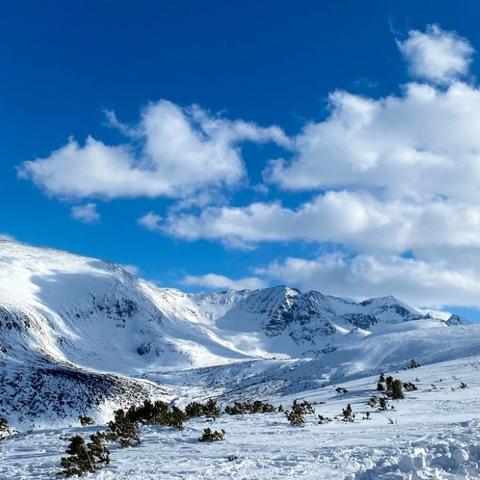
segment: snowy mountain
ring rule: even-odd
[[[355,304],[313,291],[306,293],[284,286],[248,291],[189,294],[173,289],[161,289],[133,276],[111,262],[0,240],[0,409],[10,414],[18,414],[19,421],[40,417],[65,418],[77,411],[95,411],[152,395],[168,399],[178,396],[186,385],[221,384],[223,394],[227,383],[232,388],[245,388],[272,380],[301,388],[313,381],[311,368],[320,373],[318,380],[326,383],[336,376],[373,372],[385,365],[403,365],[409,358],[422,356],[422,361],[434,362],[441,357],[437,345],[452,338],[456,349],[460,344],[460,336],[468,337],[467,347],[454,350],[447,358],[460,358],[475,350],[480,341],[479,331],[466,320],[454,315],[444,319],[433,313],[424,315],[393,297],[375,298]],[[258,370],[254,376],[244,370],[251,368]],[[291,374],[291,368],[299,372],[300,377]],[[283,390],[275,387],[270,391],[279,393]],[[213,380],[205,381],[207,371]],[[250,378],[245,385],[240,378]],[[382,345],[389,348],[382,353]]]

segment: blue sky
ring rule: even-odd
[[[477,1],[353,1],[173,2],[139,1],[70,2],[21,0],[4,4],[0,20],[1,104],[0,181],[0,234],[26,243],[57,248],[115,261],[159,285],[192,290],[253,288],[284,283],[356,300],[391,294],[416,307],[444,309],[480,320],[480,165],[480,93],[478,89],[480,36],[477,21],[480,8]]]

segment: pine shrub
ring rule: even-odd
[[[100,469],[102,463],[110,464],[109,449],[104,445],[103,436],[100,432],[90,435],[91,442],[86,444],[84,439],[79,435],[75,435],[70,438],[70,444],[66,451],[70,456],[61,458],[61,465],[64,469],[57,473],[69,477],[75,475],[80,476],[84,473],[92,473]]]
[[[78,418],[82,426],[92,425],[96,423],[95,422],[90,416],[84,415],[79,415]]]
[[[348,404],[346,408],[342,409],[343,417],[342,421],[347,422],[354,422],[355,416],[353,413],[352,409],[350,404]]]
[[[107,425],[108,429],[102,434],[107,441],[115,442],[119,442],[122,447],[134,447],[134,442],[139,445],[141,442],[138,421],[134,420],[128,415],[127,415],[123,409],[120,409],[114,412],[114,420],[109,422]]]
[[[212,442],[224,440],[225,433],[227,433],[223,429],[219,432],[220,431],[213,431],[209,428],[205,428],[202,437],[198,438],[200,442]]]

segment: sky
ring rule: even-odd
[[[447,310],[480,322],[480,61],[476,52],[480,47],[478,1],[281,1],[91,1],[73,2],[20,0],[3,4],[0,20],[0,109],[0,237],[113,261],[159,286],[194,291],[261,288],[281,284],[355,300],[392,295],[417,308]]]

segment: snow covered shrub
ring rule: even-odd
[[[463,389],[467,388],[467,384],[463,382],[461,382],[459,387],[462,389]]]
[[[227,433],[223,429],[219,432],[220,431],[213,431],[209,428],[205,428],[202,437],[198,438],[200,442],[212,442],[224,440],[225,433]]]
[[[384,383],[385,383],[386,380],[384,375],[385,374],[381,373],[379,378],[379,382]]]
[[[104,438],[108,441],[120,443],[122,447],[134,447],[133,441],[140,445],[141,441],[138,422],[131,419],[131,417],[125,413],[123,409],[120,409],[114,412],[114,420],[109,422],[107,425],[108,429],[103,434]]]
[[[80,476],[84,473],[88,472],[92,473],[101,468],[100,463],[110,464],[109,452],[108,448],[104,445],[103,436],[100,432],[90,435],[91,442],[86,444],[84,439],[79,435],[75,435],[70,438],[70,444],[66,451],[70,456],[61,458],[61,465],[64,469],[57,473],[69,477],[76,475]]]
[[[353,413],[352,409],[350,404],[348,404],[346,408],[342,409],[343,417],[342,421],[347,422],[354,422],[355,416]]]
[[[367,411],[364,417],[361,418],[364,420],[371,420],[370,412]]]
[[[348,390],[345,388],[341,387],[337,387],[336,389],[336,393],[340,394],[347,393],[348,393]]]
[[[95,424],[95,422],[90,416],[84,415],[79,415],[78,418],[82,426],[91,425]]]
[[[372,395],[367,402],[367,406],[373,407],[372,408],[377,406],[377,397],[374,395]]]

